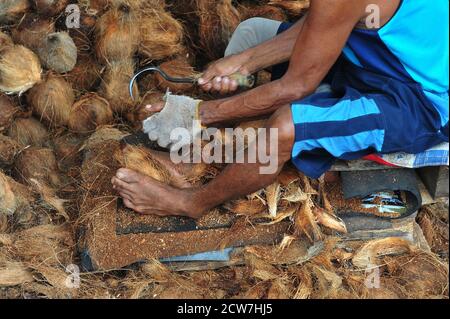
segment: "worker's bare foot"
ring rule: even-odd
[[[115,177],[113,177],[112,182],[114,188],[124,200],[124,204],[129,208],[141,214],[150,214],[164,216],[174,215],[181,216],[186,216],[194,218],[200,217],[195,213],[200,211],[193,204],[192,197],[189,191],[175,188],[161,183],[151,178],[144,175],[128,169],[119,169]]]

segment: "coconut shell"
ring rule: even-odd
[[[29,8],[29,4],[28,0],[2,0],[0,3],[0,25],[5,24],[9,24],[14,23],[21,19],[26,12],[27,12]]]
[[[47,19],[43,19],[37,16],[29,16],[22,21],[18,26],[12,30],[12,38],[15,43],[25,46],[30,49],[36,52],[48,34],[55,32],[55,25],[51,20]]]
[[[48,73],[44,81],[33,87],[27,94],[27,102],[31,107],[35,116],[52,127],[68,126],[71,108],[75,100],[74,93],[71,85],[60,76],[58,76],[52,73]]]
[[[156,10],[145,10],[139,18],[139,31],[141,39],[139,49],[139,53],[146,58],[154,60],[162,60],[181,53],[185,50],[182,44],[183,40],[183,27],[181,23],[174,18],[173,18],[171,14],[163,10]]]
[[[194,77],[196,74],[193,67],[188,63],[186,59],[182,58],[179,58],[174,60],[165,62],[160,65],[160,68],[169,75],[173,77],[185,78]],[[194,89],[194,84],[189,83],[185,84],[175,83],[167,81],[160,75],[156,73],[156,81],[158,88],[164,91],[169,90],[174,93],[183,93],[190,90]]]
[[[39,15],[51,17],[55,16],[63,12],[69,3],[69,0],[31,0],[31,5],[32,3],[33,8]]]
[[[13,44],[13,42],[10,36],[7,34],[1,31],[0,32],[0,48],[6,46],[14,45]]]
[[[109,65],[104,74],[102,83],[99,89],[100,94],[109,101],[111,108],[114,112],[121,113],[127,112],[135,106],[139,98],[139,94],[137,85],[134,86],[134,96],[136,100],[132,99],[129,93],[129,83],[134,73],[134,64],[132,60],[124,60],[119,62],[114,62]]]
[[[7,136],[0,134],[0,166],[5,165],[9,165],[13,164],[15,157],[22,147],[15,141],[11,138]]]
[[[38,53],[41,60],[46,68],[53,70],[59,73],[64,73],[68,72],[72,70],[76,64],[77,58],[77,48],[75,44],[69,34],[65,32],[58,32],[54,33],[48,34],[41,45],[38,49]]]
[[[4,94],[0,92],[0,132],[2,132],[6,130],[10,125],[14,117],[14,115],[17,111],[18,110],[14,105],[10,98]]]
[[[32,51],[25,47],[20,45],[14,45],[12,46],[0,47],[0,91],[11,93],[21,93],[26,91],[32,87],[41,80],[41,66],[38,58]]]
[[[73,105],[69,122],[69,127],[73,132],[80,133],[89,133],[95,131],[98,126],[112,124],[114,120],[111,108],[107,100],[94,93],[89,93],[84,95]]]
[[[136,15],[130,6],[123,4],[110,9],[97,20],[95,33],[96,43],[96,53],[99,60],[104,63],[110,63],[123,60],[131,59],[138,48],[139,40],[139,30],[137,26],[138,20]]]
[[[43,146],[47,143],[49,136],[47,129],[37,120],[33,118],[17,118],[11,125],[8,131],[8,136],[15,140],[19,144],[22,146]]]
[[[17,158],[15,164],[18,180],[29,185],[34,185],[32,179],[36,180],[40,184],[56,188],[62,185],[55,155],[52,149],[36,147],[31,147],[22,151]]]
[[[92,56],[86,56],[82,55],[84,56],[80,56],[74,68],[67,74],[66,78],[71,84],[77,95],[78,94],[83,93],[91,91],[95,87],[96,87],[100,80],[101,69]]]

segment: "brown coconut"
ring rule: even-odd
[[[249,19],[255,17],[260,17],[280,21],[287,21],[287,16],[284,12],[282,8],[277,7],[270,5],[256,5],[248,6],[242,5],[238,7],[243,21],[244,20]]]
[[[126,118],[131,124],[132,122],[134,129],[138,129],[142,128],[142,122],[149,117],[155,113],[147,110],[146,107],[148,105],[152,105],[163,101],[164,93],[160,91],[153,90],[146,93],[142,99],[141,103],[131,110],[131,111],[126,113]]]
[[[20,45],[0,47],[0,91],[11,93],[21,93],[26,91],[35,85],[41,78],[41,66],[38,58],[32,51],[25,47]]]
[[[104,126],[98,128],[83,144],[80,150],[90,150],[100,144],[104,144],[105,142],[113,140],[118,141],[122,140],[127,134],[123,132],[118,129],[108,126]]]
[[[81,164],[81,160],[80,149],[83,140],[81,137],[71,133],[68,133],[61,136],[55,137],[53,140],[54,149],[56,157],[58,161],[60,168],[68,168],[76,166],[77,164]]]
[[[161,60],[178,54],[184,51],[183,42],[183,25],[169,13],[161,9],[160,10],[150,9],[144,9],[138,21],[140,37],[139,53],[145,57],[152,60]]]
[[[12,38],[16,44],[22,45],[36,52],[48,34],[55,32],[55,25],[51,20],[47,19],[43,19],[37,16],[28,16],[17,27],[12,30]]]
[[[204,0],[196,0],[197,10],[199,18],[199,40],[201,48],[207,58],[211,60],[216,60],[222,57],[234,31],[240,23],[241,19],[240,15],[236,8],[233,5],[231,0],[222,0],[218,1]]]
[[[138,86],[135,84],[133,93],[135,100],[132,99],[129,93],[129,83],[134,73],[134,64],[133,60],[129,59],[118,62],[112,62],[106,70],[103,76],[102,83],[99,89],[99,93],[108,100],[113,111],[119,113],[127,112],[135,106],[139,98]]]
[[[11,125],[8,131],[7,135],[13,139],[22,146],[43,146],[47,143],[49,136],[47,129],[37,120],[33,118],[17,118]]]
[[[12,215],[14,212],[17,206],[17,201],[15,196],[12,190],[6,175],[5,176],[1,170],[0,173],[0,215],[4,214],[8,215]]]
[[[15,157],[21,149],[22,147],[16,141],[9,137],[2,134],[0,134],[0,166],[5,165],[9,165],[13,164]]]
[[[85,12],[93,16],[98,16],[101,14],[108,8],[111,1],[109,0],[79,0],[78,3],[83,10]]]
[[[160,65],[161,70],[165,72],[169,75],[173,77],[184,78],[190,78],[195,77],[197,73],[195,72],[193,67],[189,64],[185,58],[177,58],[177,59],[170,61],[165,62]],[[194,84],[189,83],[183,84],[175,83],[167,81],[160,75],[156,73],[156,81],[158,88],[164,91],[169,90],[174,93],[183,93],[190,90],[194,87]]]
[[[267,4],[277,6],[285,10],[292,16],[300,16],[310,5],[310,0],[272,0]]]
[[[29,4],[28,0],[2,0],[0,3],[0,25],[14,23],[21,19],[26,12],[27,12],[29,8]]]
[[[55,16],[63,12],[69,3],[69,0],[31,0],[31,4],[32,4],[34,10],[40,15],[51,17]]]
[[[45,185],[56,188],[62,185],[55,155],[52,149],[37,147],[31,147],[22,151],[17,158],[15,165],[18,180],[23,182],[32,186],[35,185],[33,180],[37,181],[40,185]]]
[[[10,98],[4,94],[0,92],[0,132],[2,132],[6,130],[10,125],[14,117],[14,116],[18,109],[16,108]]]
[[[97,20],[95,33],[96,43],[96,53],[99,60],[104,63],[109,63],[122,60],[131,59],[138,48],[139,40],[139,30],[137,24],[139,22],[133,9],[128,5],[124,3],[119,5],[115,6],[110,9]]]
[[[27,95],[27,102],[31,107],[35,116],[52,127],[68,126],[71,108],[75,100],[73,89],[70,84],[62,77],[49,72],[45,79],[40,83],[32,88]]]
[[[94,93],[89,93],[84,95],[73,105],[69,122],[69,127],[73,132],[80,133],[89,133],[95,131],[98,126],[112,124],[114,120],[111,108],[107,100]]]
[[[100,81],[101,67],[95,60],[92,56],[86,55],[81,55],[77,61],[77,63],[73,69],[66,75],[66,79],[71,83],[73,88],[77,94],[87,92],[92,90]]]
[[[58,32],[54,33],[48,34],[38,49],[38,53],[41,60],[44,66],[59,73],[65,73],[71,71],[74,67],[76,63],[77,59],[77,48],[75,44],[69,34],[65,32]]]
[[[13,42],[10,36],[7,34],[1,31],[0,32],[0,48],[6,46],[13,45]]]

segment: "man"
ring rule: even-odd
[[[205,73],[200,83],[204,89],[227,94],[236,90],[238,84],[228,76],[236,72],[248,74],[273,66],[274,81],[243,93],[223,99],[201,103],[198,109],[198,118],[204,126],[263,116],[270,116],[265,127],[278,129],[278,154],[278,170],[273,174],[259,174],[260,163],[229,164],[216,178],[206,185],[187,189],[180,189],[165,185],[127,169],[120,169],[112,180],[114,187],[123,198],[125,205],[139,213],[163,215],[181,215],[197,218],[212,208],[229,200],[252,193],[272,183],[287,162],[291,160],[298,169],[314,179],[328,170],[336,158],[351,160],[373,153],[390,153],[402,151],[415,154],[448,140],[448,0],[311,0],[311,6],[306,16],[293,25],[279,24],[263,23],[253,20],[242,23],[231,42],[228,51],[235,53],[213,64]],[[314,93],[323,81],[331,86],[331,92]],[[148,132],[154,141],[162,137],[158,130],[150,128]],[[174,165],[166,158],[167,165],[175,172],[189,168]],[[289,68],[283,73],[281,63],[289,61]],[[153,105],[152,109],[160,112],[162,105]],[[242,34],[248,34],[247,41],[242,40]],[[164,162],[164,155],[158,153],[159,158]],[[378,12],[380,25],[376,25]],[[245,43],[252,47],[245,50]]]

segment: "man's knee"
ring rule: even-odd
[[[292,119],[292,115],[290,105],[285,105],[276,111],[270,118],[267,123],[267,128],[272,129],[277,129],[278,135],[279,147],[286,151],[291,151],[294,143],[295,137],[295,129],[294,124]]]

